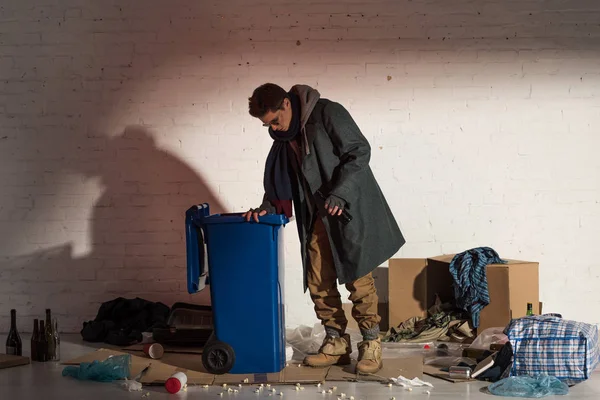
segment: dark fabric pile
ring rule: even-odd
[[[413,317],[403,322],[396,327],[390,329],[382,340],[385,342],[409,342],[446,341],[452,340],[458,342],[462,341],[467,337],[472,336],[470,327],[468,323],[468,316],[462,311],[455,308],[453,304],[447,303],[442,304],[438,296],[436,294],[436,300],[434,305],[428,309],[428,317]]]
[[[130,299],[120,298],[102,304],[95,319],[84,323],[81,332],[84,341],[91,342],[103,342],[119,346],[131,345],[142,341],[142,332],[150,332],[155,328],[166,328],[170,308],[161,302],[154,303],[140,298]]]

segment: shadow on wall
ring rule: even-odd
[[[89,231],[80,233],[89,238],[89,252],[81,257],[74,257],[72,244],[60,245],[11,259],[0,266],[4,281],[10,283],[4,286],[11,303],[20,305],[24,316],[42,312],[42,308],[49,307],[65,318],[64,331],[79,331],[83,319],[93,318],[100,304],[119,296],[130,297],[138,296],[153,301],[160,301],[170,306],[176,301],[203,303],[209,302],[208,289],[190,299],[186,292],[186,266],[184,228],[185,210],[193,204],[208,202],[211,206],[211,212],[224,212],[224,207],[197,173],[171,153],[156,147],[152,134],[143,127],[130,125],[120,136],[102,139],[102,145],[95,149],[105,155],[90,160],[65,160],[64,170],[100,180],[103,190],[93,207],[89,223]],[[71,222],[77,215],[66,215],[65,221]],[[66,213],[82,209],[65,207]]]

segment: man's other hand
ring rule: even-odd
[[[261,217],[267,214],[267,210],[257,209],[252,209],[242,215],[244,219],[248,222],[253,218],[255,222],[259,223],[259,217]]]
[[[325,207],[330,215],[334,216],[338,215],[337,216],[341,215],[344,209],[346,202],[342,199],[341,198],[334,195],[330,195],[326,200],[325,203]]]

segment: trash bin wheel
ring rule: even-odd
[[[230,371],[234,364],[235,360],[235,354],[231,346],[226,343],[218,341],[212,341],[207,344],[203,351],[202,360],[204,366],[209,373],[216,374],[224,374]]]

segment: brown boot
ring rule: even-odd
[[[304,364],[313,367],[326,367],[334,365],[347,365],[351,363],[350,355],[352,351],[350,340],[350,336],[347,334],[339,338],[326,337],[317,355],[308,355],[304,360]]]
[[[362,374],[373,374],[379,371],[383,367],[382,358],[382,353],[381,340],[379,339],[364,341],[359,343],[359,353],[358,362],[356,368],[357,373]]]

